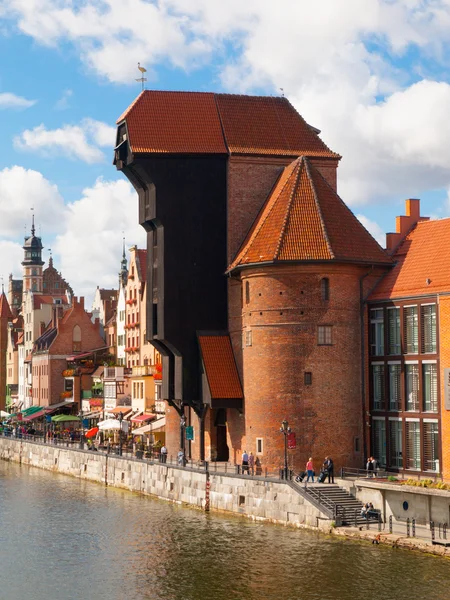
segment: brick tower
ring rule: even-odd
[[[264,464],[272,468],[284,465],[284,436],[279,430],[285,418],[296,435],[297,448],[289,452],[289,461],[295,470],[302,470],[309,456],[313,456],[318,468],[326,455],[332,455],[336,465],[360,465],[363,459],[362,398],[362,318],[361,285],[366,276],[391,264],[391,260],[346,206],[308,158],[301,157],[284,169],[228,272],[240,280],[242,287],[242,305],[233,309],[241,313],[242,349],[242,368],[245,404],[245,434],[240,444],[249,451],[264,458]],[[242,431],[242,418],[229,414],[228,423],[231,444],[235,431]]]
[[[0,298],[0,410],[5,410],[6,402],[6,361],[7,357],[6,352],[8,340],[7,338],[8,334],[8,323],[12,321],[13,317],[10,307],[3,289]]]

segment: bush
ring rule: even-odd
[[[390,475],[387,477],[388,481],[395,482],[399,480],[394,476]]]

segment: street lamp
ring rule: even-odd
[[[186,416],[182,413],[180,420],[180,448],[183,450],[183,454],[185,451],[185,434],[186,420]]]
[[[280,428],[280,432],[283,433],[284,437],[284,479],[287,480],[288,478],[288,461],[287,446],[288,436],[291,432],[291,428],[288,426],[288,422],[285,418],[285,420],[283,420]]]
[[[119,431],[119,456],[122,456],[122,426],[123,416],[124,416],[122,412],[119,412],[118,418],[120,426]]]

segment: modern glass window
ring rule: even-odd
[[[384,410],[385,398],[384,373],[384,365],[372,365],[372,387],[373,409],[376,410]]]
[[[382,356],[384,353],[384,324],[383,309],[371,309],[370,312],[370,351],[372,356]]]
[[[388,365],[389,373],[389,411],[397,411],[401,410],[401,364],[395,364],[393,365]]]
[[[397,308],[391,308],[387,310],[388,328],[388,355],[399,355],[401,352],[401,345],[400,322],[400,308],[396,307]]]
[[[389,421],[390,460],[389,461],[389,467],[399,468],[403,468],[403,456],[402,433],[402,421]]]
[[[318,326],[318,345],[332,345],[332,326]]]
[[[439,443],[438,422],[423,422],[423,429],[424,463],[424,471],[440,472],[439,459]]]
[[[436,305],[426,305],[421,307],[422,345],[422,353],[436,353]]]
[[[412,411],[417,412],[420,410],[419,397],[419,368],[417,364],[405,364],[405,383],[406,405],[406,411]]]
[[[437,376],[437,368],[436,364],[423,364],[423,411],[437,412],[438,408]]]
[[[372,453],[374,457],[378,462],[381,466],[386,467],[386,425],[385,420],[375,420],[375,418],[372,422]]]
[[[410,354],[418,353],[419,349],[418,340],[418,310],[417,305],[413,307],[404,307],[404,349],[405,353]]]
[[[408,469],[421,470],[421,460],[420,451],[421,447],[420,440],[420,421],[414,422],[406,421],[405,426],[406,424],[406,468]]]

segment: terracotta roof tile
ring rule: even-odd
[[[9,319],[12,319],[13,317],[8,301],[4,292],[0,295],[0,317],[5,317]]]
[[[328,260],[392,265],[392,260],[367,231],[320,174],[305,157],[301,157],[284,169],[279,180],[259,214],[229,270],[251,264],[281,261],[297,261]]]
[[[296,156],[303,155],[328,157],[338,159],[339,155],[331,151],[319,137],[316,131],[306,123],[285,97],[271,97],[217,94],[197,92],[172,92],[148,90],[141,93],[119,119],[118,123],[126,121],[130,146],[133,153],[212,154],[238,154]]]
[[[130,146],[134,153],[186,153],[227,154],[227,149],[224,141],[219,117],[213,93],[151,91],[143,91],[122,116],[119,121],[126,120]]]
[[[386,299],[402,298],[446,292],[450,292],[450,280],[448,264],[448,258],[450,254],[450,219],[428,221],[420,221],[404,239],[393,256],[396,265],[380,282],[370,297],[370,301]]]
[[[341,158],[337,154],[331,151],[285,97],[270,97],[216,94],[216,100],[224,131],[225,137],[230,153],[246,154],[296,156],[303,155]]]
[[[199,344],[212,399],[243,399],[243,393],[235,361],[230,339],[228,334],[219,334],[215,335],[198,335]]]

